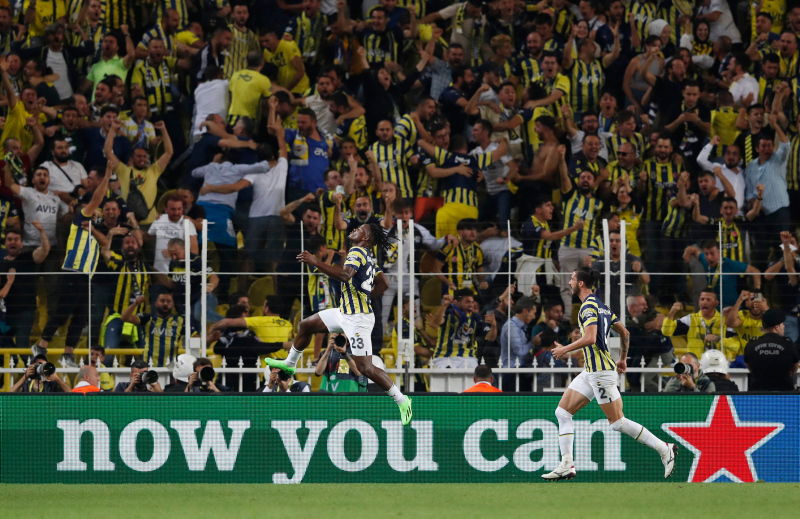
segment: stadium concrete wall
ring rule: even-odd
[[[3,395],[0,399],[0,483],[193,483],[536,482],[559,462],[558,429],[554,414],[559,396],[509,395],[414,395],[414,421],[403,428],[396,405],[384,395],[213,395]],[[800,395],[645,395],[625,394],[625,416],[644,425],[663,440],[681,445],[672,481],[800,482]],[[658,454],[611,429],[594,402],[575,416],[575,456],[579,482],[663,481],[663,468]]]

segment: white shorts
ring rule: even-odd
[[[318,314],[330,333],[344,333],[350,343],[351,353],[354,356],[372,356],[372,350],[371,336],[375,322],[375,317],[373,313],[367,314],[358,314],[346,315],[341,313],[340,309],[336,308],[332,308],[321,311]]]
[[[618,382],[618,376],[615,371],[607,370],[596,372],[589,372],[583,371],[578,376],[573,379],[568,388],[578,392],[585,396],[590,401],[596,398],[599,404],[606,404],[614,401],[621,396],[617,386]]]

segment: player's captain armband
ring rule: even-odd
[[[358,251],[351,251],[346,258],[345,265],[351,265],[357,267],[361,266],[366,263],[366,259],[362,252]]]
[[[592,320],[597,321],[597,313],[594,308],[589,307],[584,309],[580,313],[580,317],[581,321],[588,321]],[[589,323],[584,322],[585,325]]]

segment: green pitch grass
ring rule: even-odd
[[[795,517],[800,503],[800,484],[614,484],[541,483],[537,484],[416,484],[394,485],[381,484],[221,485],[164,484],[158,485],[0,485],[0,518],[51,516],[64,519],[75,517],[84,519],[121,517],[126,519],[163,517],[182,518],[294,518],[301,517],[382,519],[386,517],[423,518],[471,518],[482,517],[503,519],[520,517],[655,518],[687,518],[712,517],[749,519]]]

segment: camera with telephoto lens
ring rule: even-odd
[[[43,381],[56,372],[56,368],[54,364],[49,362],[41,363],[36,365],[34,376]]]
[[[347,342],[346,337],[343,335],[339,335],[334,338],[334,344],[339,347],[345,347],[345,346]]]
[[[203,386],[207,386],[209,382],[213,381],[215,374],[215,370],[210,366],[205,366],[198,372],[197,377],[199,383]]]
[[[155,384],[158,380],[158,373],[154,371],[148,371],[139,372],[139,382],[137,385],[138,388],[145,391],[148,384]]]
[[[675,373],[679,375],[686,375],[693,376],[693,367],[691,364],[677,363],[674,367]]]

